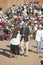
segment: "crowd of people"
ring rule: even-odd
[[[12,5],[12,7],[10,7],[10,8],[6,10],[4,14],[3,14],[1,9],[0,11],[0,40],[12,40],[10,41],[10,45],[11,53],[13,53],[18,54],[19,52],[19,43],[20,45],[21,53],[20,51],[21,55],[23,55],[27,56],[28,54],[28,48],[29,42],[31,37],[33,37],[34,40],[35,38],[38,44],[37,45],[37,51],[40,52],[41,52],[41,46],[43,39],[43,4],[40,3],[36,1],[34,3],[32,2],[26,2],[22,4],[19,5],[21,6]],[[26,51],[24,51],[24,50],[24,45],[26,49]]]

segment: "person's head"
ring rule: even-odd
[[[25,23],[23,23],[22,26],[24,29],[26,27]]]
[[[40,30],[42,29],[42,25],[40,24],[38,27],[39,31]]]
[[[9,30],[9,28],[10,27],[6,26],[6,29]]]

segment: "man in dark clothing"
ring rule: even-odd
[[[30,35],[30,31],[28,27],[26,27],[24,33],[24,41],[27,42],[28,40],[28,35]]]
[[[20,40],[21,42],[24,36],[23,35],[23,33],[24,27],[22,26],[21,30],[20,28],[21,40]]]
[[[23,25],[21,29],[21,53],[23,56],[24,52],[26,57],[28,55],[28,51],[29,39],[30,31],[28,27],[29,26]],[[24,45],[26,50],[25,52],[24,50]]]

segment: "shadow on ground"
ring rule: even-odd
[[[9,58],[10,56],[9,52],[10,54],[10,50],[0,48],[0,55],[1,55],[5,56]]]

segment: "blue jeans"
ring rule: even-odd
[[[41,52],[41,49],[42,41],[38,41],[37,46],[37,52]]]

